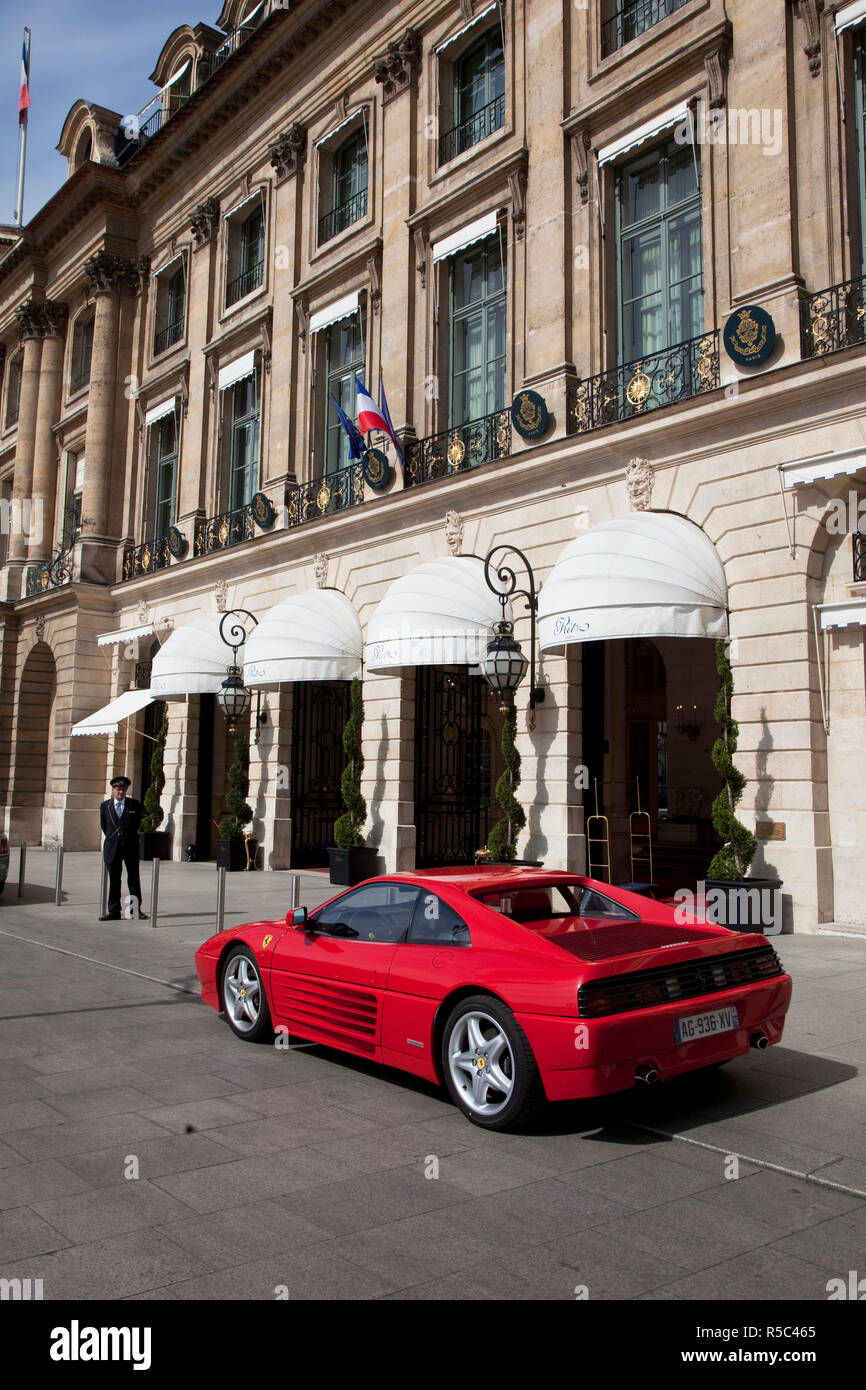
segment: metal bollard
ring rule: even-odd
[[[58,846],[57,851],[56,877],[55,886],[55,905],[61,905],[62,897],[62,888],[63,866],[64,851],[62,846]]]
[[[216,919],[216,929],[217,933],[221,932],[224,928],[225,897],[226,875],[226,870],[223,868],[217,868],[217,896]]]
[[[27,842],[22,842],[20,848],[19,869],[17,897],[22,897],[25,878]]]
[[[291,877],[291,891],[290,904],[292,911],[299,906],[299,875],[293,874]]]
[[[99,916],[104,917],[107,913],[109,885],[109,878],[108,869],[100,855],[101,871],[99,905]]]
[[[151,893],[151,900],[150,919],[152,928],[157,927],[159,879],[160,860],[155,857],[152,862]]]

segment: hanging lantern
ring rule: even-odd
[[[503,713],[507,713],[514,694],[526,674],[529,664],[513,634],[513,624],[504,619],[495,625],[495,635],[488,645],[487,651],[481,663],[481,670],[491,688],[500,698],[500,707]]]
[[[230,665],[227,670],[227,675],[217,696],[217,700],[228,723],[229,733],[236,733],[237,724],[249,711],[251,704],[251,693],[243,684],[240,668],[236,665]]]

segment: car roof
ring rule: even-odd
[[[384,880],[418,883],[428,883],[432,886],[442,882],[468,893],[505,886],[530,886],[534,884],[554,884],[582,879],[581,875],[566,871],[504,865],[454,866],[421,870],[383,876]]]

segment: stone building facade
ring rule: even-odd
[[[715,634],[729,631],[746,791],[740,814],[760,837],[754,871],[782,878],[788,926],[864,920],[857,872],[866,838],[864,647],[866,563],[859,525],[866,450],[864,7],[797,0],[617,0],[587,7],[564,0],[227,1],[216,26],[180,24],[157,59],[152,105],[134,116],[77,101],[59,138],[68,180],[20,234],[0,237],[0,509],[0,794],[11,839],[95,849],[106,778],[125,768],[141,792],[159,700],[87,739],[72,727],[129,691],[150,689],[169,709],[164,804],[175,856],[210,857],[231,747],[214,696],[220,682],[219,613],[249,609],[263,628],[245,676],[253,693],[250,798],[267,868],[321,864],[333,820],[348,677],[363,666],[368,829],[386,870],[464,860],[483,843],[495,808],[501,715],[473,668],[472,643],[498,610],[476,558],[505,543],[525,553],[540,591],[539,705],[529,719],[526,682],[518,696],[525,856],[562,868],[597,867],[607,847],[615,880],[647,876],[639,837],[648,811],[658,881],[693,885],[713,854]],[[331,397],[352,413],[357,378],[376,396],[381,375],[403,456],[350,460]],[[575,542],[588,576],[545,630],[545,586]],[[674,617],[677,635],[646,616],[659,575]],[[579,628],[589,584],[606,616],[597,640]],[[693,600],[683,600],[694,532],[699,573]],[[514,598],[516,637],[529,650],[527,605]],[[319,622],[340,651],[325,661],[315,642]],[[615,574],[604,546],[629,533]]]

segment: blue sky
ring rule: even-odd
[[[16,197],[18,153],[18,96],[21,46],[25,24],[32,30],[31,91],[24,212],[26,224],[65,180],[66,164],[55,148],[68,110],[80,96],[123,114],[138,111],[157,90],[148,80],[167,37],[179,24],[203,21],[213,25],[221,7],[219,0],[192,0],[190,9],[182,0],[151,0],[135,5],[119,0],[26,0],[21,4],[0,0],[0,224],[12,224]]]

